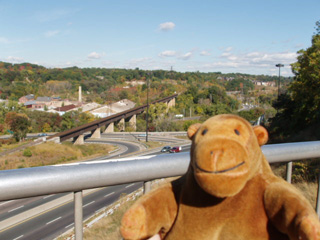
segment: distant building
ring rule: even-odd
[[[135,103],[127,99],[122,99],[124,100],[121,100],[115,103],[112,103],[110,106],[111,109],[117,113],[131,109],[131,108],[135,107]]]
[[[67,112],[72,111],[70,110],[75,110],[77,106],[73,104],[65,106],[54,108],[56,109],[52,109],[55,111],[60,115],[62,115],[66,113]]]
[[[28,101],[24,103],[24,106],[27,108],[40,110],[38,109],[44,109],[45,105],[44,103],[39,102],[32,100],[34,101]]]
[[[50,105],[50,104],[52,100],[52,98],[50,97],[45,97],[47,96],[43,97],[37,97],[36,101],[39,102],[45,103],[46,105]]]
[[[131,109],[131,108],[135,107],[136,104],[133,102],[127,99],[124,99],[122,100],[112,104],[103,106],[99,108],[93,109],[95,110],[90,111],[90,113],[97,117],[104,118],[102,117],[107,117],[114,114]]]
[[[275,87],[276,85],[274,81],[265,82],[259,81],[255,81],[254,84],[258,86],[264,86]]]
[[[24,96],[20,98],[19,99],[19,103],[23,104],[29,101],[35,100],[34,99],[34,94],[31,94]]]
[[[98,108],[101,107],[101,104],[100,104],[94,102],[90,103],[82,104],[83,105],[79,106],[76,108],[77,110],[80,109],[83,111],[81,112],[88,112]]]

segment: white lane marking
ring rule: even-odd
[[[51,195],[49,195],[42,198],[44,199],[54,196],[53,194]]]
[[[96,201],[91,201],[93,202],[88,203],[83,206],[83,208],[89,205],[90,205]]]
[[[115,193],[116,192],[111,192],[113,193],[110,193],[104,196],[105,197],[107,197]]]
[[[62,218],[61,216],[51,221],[46,223],[46,225],[47,225],[58,220]]]
[[[14,200],[9,200],[11,201],[7,201],[0,204],[0,206],[11,202]]]
[[[18,237],[12,240],[16,240],[21,238],[25,235],[22,235]]]
[[[136,184],[133,184],[135,183],[128,185],[124,188],[128,188]]]
[[[64,228],[68,228],[72,226],[73,225],[75,224],[73,223],[69,225]]]
[[[17,208],[9,210],[8,212],[12,212],[19,209],[24,207],[24,205],[18,207]]]

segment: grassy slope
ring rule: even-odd
[[[89,157],[95,157],[108,154],[108,152],[114,149],[114,146],[103,144],[74,145],[71,143],[55,144],[57,143],[48,142],[43,144],[37,145],[15,153],[0,157],[0,170],[6,170],[11,169],[32,167],[50,165],[65,163],[69,162],[76,161],[84,160]],[[26,152],[31,152],[32,156],[28,157],[30,156]]]

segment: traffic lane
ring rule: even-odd
[[[16,200],[13,200],[5,202],[0,203],[0,221],[2,221],[8,218],[12,217],[25,211],[27,211],[38,206],[49,202],[59,198],[65,195],[66,195],[66,193],[62,193],[60,194],[48,195],[44,196],[28,198]]]
[[[129,193],[134,191],[143,185],[141,184],[133,184],[109,187],[107,191],[102,190],[89,195],[88,197],[84,199],[83,204],[83,215],[84,219],[88,218],[94,214],[97,211],[113,203],[118,200],[123,193]],[[69,212],[65,217],[61,217],[61,223],[56,214],[54,215],[56,218],[49,221],[49,223],[56,220],[57,222],[54,227],[47,229],[40,229],[37,234],[32,235],[29,239],[36,239],[33,237],[37,237],[37,239],[52,239],[62,234],[67,230],[74,227],[74,223],[73,205],[71,202],[71,208]]]
[[[0,233],[0,239],[33,239],[52,239],[60,235],[69,229],[73,227],[74,217],[74,202],[69,202],[48,212],[41,214]],[[142,186],[142,183],[135,183],[133,184],[129,184],[117,186],[111,186],[95,192],[83,198],[83,213],[84,219],[92,215],[97,211],[111,204],[118,199],[122,193],[129,193],[137,189]]]

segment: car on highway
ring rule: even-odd
[[[162,148],[161,152],[168,152],[172,149],[171,148],[170,146],[166,146]]]
[[[181,146],[176,146],[178,147],[173,147],[168,151],[171,153],[176,153],[181,151]]]

